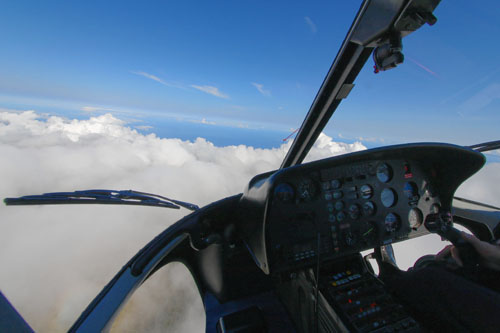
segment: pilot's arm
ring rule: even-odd
[[[473,246],[479,255],[481,259],[484,266],[496,271],[500,271],[500,240],[497,240],[495,244],[491,244],[480,240],[476,237],[472,235],[462,232],[462,238]],[[453,245],[449,245],[436,255],[436,260],[443,260],[450,255],[454,259],[458,266],[463,267],[463,263],[460,257],[458,249]]]
[[[474,282],[460,275],[460,270],[448,270],[445,265],[434,265],[389,276],[385,279],[387,286],[400,301],[405,304],[415,318],[425,326],[432,331],[459,332],[499,332],[500,324],[500,267],[500,245],[481,241],[474,236],[462,233],[462,237],[474,247],[480,256],[482,266],[490,269],[490,273],[482,276],[481,281]],[[455,260],[458,266],[464,266],[457,248],[449,245],[435,257],[438,261],[450,256]]]

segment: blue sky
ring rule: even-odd
[[[142,128],[164,135],[204,136],[217,142],[217,136],[234,137],[249,136],[245,144],[265,145],[253,139],[259,135],[256,131],[266,131],[270,141],[274,130],[277,146],[287,132],[300,125],[360,5],[360,1],[319,1],[307,3],[277,1],[177,2],[155,1],[12,1],[3,5],[0,17],[2,51],[0,55],[0,108],[29,109],[75,118],[110,112]],[[495,1],[483,1],[480,6],[464,0],[442,1],[435,13],[439,22],[433,27],[426,26],[404,40],[405,63],[397,69],[375,75],[370,61],[358,78],[349,98],[343,102],[326,129],[328,135],[348,141],[361,140],[368,145],[415,141],[440,141],[469,144],[497,139],[500,122],[500,67],[498,63],[500,26],[498,19],[500,4]]]

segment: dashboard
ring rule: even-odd
[[[286,271],[314,265],[319,261],[326,261],[379,246],[417,237],[429,233],[422,224],[428,214],[451,209],[451,200],[457,187],[484,164],[483,154],[458,146],[443,144],[427,144],[423,143],[393,146],[357,152],[300,165],[257,176],[251,181],[241,199],[242,213],[240,228],[247,245],[260,268],[266,273]]]
[[[422,234],[425,228],[420,229],[427,214],[440,212],[441,204],[439,194],[434,191],[432,182],[414,160],[391,159],[389,160],[375,160],[332,167],[313,169],[283,177],[274,188],[270,201],[269,213],[267,219],[269,227],[269,242],[272,249],[270,262],[278,270],[311,262],[317,259],[318,252],[324,259],[364,250]]]

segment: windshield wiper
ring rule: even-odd
[[[93,190],[88,190],[69,192],[61,192],[47,193],[40,195],[34,195],[24,196],[17,198],[5,198],[3,202],[7,205],[34,205],[57,204],[107,204],[151,206],[178,209],[181,207],[194,211],[200,208],[196,205],[181,201],[170,199],[163,196],[147,193],[131,190],[111,190],[95,189]]]
[[[498,141],[493,141],[477,144],[469,146],[467,147],[473,149],[479,152],[491,151],[492,150],[500,149],[500,140],[496,140]]]

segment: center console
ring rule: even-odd
[[[370,272],[360,255],[353,255],[328,264],[323,264],[319,272],[319,280],[316,281],[317,274],[313,268],[307,269],[293,274],[278,289],[283,302],[287,307],[299,331],[304,332],[421,332],[421,327],[387,291],[383,283]]]

